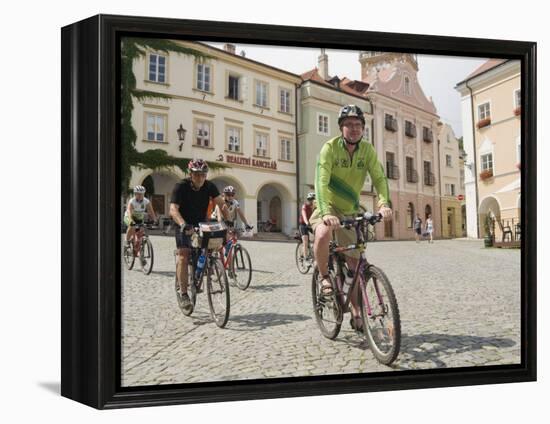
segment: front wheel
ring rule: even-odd
[[[153,247],[151,242],[148,238],[142,242],[140,253],[140,259],[142,270],[145,275],[149,275],[152,271],[154,259],[154,254]]]
[[[207,272],[207,294],[211,317],[215,322],[217,326],[221,328],[225,327],[229,317],[230,307],[229,285],[223,264],[219,258],[211,257]]]
[[[361,315],[368,343],[372,352],[379,362],[386,365],[391,364],[397,357],[400,351],[401,333],[400,315],[396,298],[388,278],[381,269],[371,265],[365,272],[364,279],[360,285],[361,290],[360,303]]]
[[[134,250],[133,247],[132,243],[128,244],[129,243],[125,243],[124,247],[124,251],[123,253],[126,266],[128,270],[132,270],[133,266],[134,266],[135,258],[133,250]]]
[[[296,264],[298,271],[302,274],[307,274],[312,266],[312,244],[313,243],[309,242],[309,257],[304,256],[303,249],[303,241],[300,241],[296,247],[295,256]]]
[[[239,289],[246,290],[249,286],[251,281],[252,275],[252,269],[250,256],[247,250],[242,245],[238,244],[234,247],[232,262],[230,268],[231,277],[234,281]]]
[[[321,332],[325,337],[332,340],[336,338],[340,331],[343,318],[342,309],[335,295],[326,296],[321,293],[321,281],[322,279],[316,266],[313,271],[312,284],[312,299],[315,318]],[[329,274],[332,281],[333,293],[337,293],[334,282],[334,275],[331,271]]]

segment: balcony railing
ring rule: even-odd
[[[412,138],[416,137],[416,127],[415,125],[410,123],[406,123],[405,128],[405,135],[408,137]]]
[[[397,120],[393,118],[386,118],[385,121],[385,126],[386,130],[393,132],[396,132],[398,129]]]
[[[424,127],[423,130],[423,140],[430,143],[433,142],[433,133],[431,129]]]
[[[418,174],[416,170],[412,169],[407,169],[406,173],[407,175],[407,182],[413,183],[417,183],[418,181]]]
[[[387,162],[386,167],[387,177],[390,179],[395,179],[395,180],[399,179],[399,170],[398,166],[390,162]]]
[[[435,184],[435,175],[431,172],[425,172],[424,175],[424,184],[427,186],[434,186]]]

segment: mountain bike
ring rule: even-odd
[[[206,289],[210,315],[218,327],[224,328],[228,320],[230,311],[230,298],[228,281],[224,266],[217,252],[223,245],[227,230],[223,223],[200,223],[191,237],[192,241],[191,253],[188,268],[188,294],[194,308],[196,304],[198,294],[203,292],[203,284],[206,284]],[[186,317],[193,313],[185,311],[182,306],[182,296],[179,289],[179,285],[176,274],[175,281],[175,288],[178,305]],[[204,266],[201,270],[198,266],[200,256],[204,256]],[[177,262],[177,249],[174,253]]]
[[[152,244],[145,230],[153,228],[149,223],[132,223],[131,226],[135,227],[135,231],[130,243],[125,243],[123,254],[127,269],[132,271],[136,258],[138,258],[143,273],[149,275],[152,271],[154,260],[154,252]]]
[[[250,284],[252,276],[252,269],[250,256],[246,248],[238,242],[237,234],[242,235],[245,237],[250,237],[252,226],[249,230],[244,231],[241,229],[231,229],[228,231],[229,237],[224,246],[220,247],[219,251],[219,255],[227,272],[230,283],[237,286],[240,290],[246,290]]]
[[[311,235],[308,238],[308,255],[304,257],[303,242],[302,237],[299,233],[296,237],[298,243],[296,247],[295,254],[295,261],[299,272],[303,274],[307,274],[312,267],[314,259],[313,254],[313,233],[310,226],[308,230]]]
[[[359,295],[358,302],[360,310],[362,329],[358,331],[366,337],[369,347],[376,358],[381,364],[389,365],[396,359],[399,353],[401,340],[401,327],[399,311],[397,301],[389,279],[381,269],[371,264],[367,261],[365,253],[367,224],[374,225],[382,220],[382,216],[365,213],[357,218],[341,221],[342,228],[355,228],[357,238],[357,242],[348,246],[339,246],[335,241],[331,241],[329,247],[329,277],[332,288],[330,294],[323,293],[319,269],[315,267],[312,280],[312,295],[315,318],[322,334],[329,339],[335,339],[340,331],[344,313],[351,312],[350,305],[351,295],[359,284]],[[344,252],[352,250],[360,250],[360,255],[355,270],[349,269],[346,263]]]

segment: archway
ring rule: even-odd
[[[279,183],[274,182],[270,182],[265,184],[258,190],[256,198],[257,202],[257,227],[260,232],[262,224],[270,219],[275,221],[275,225],[273,231],[279,231],[289,235],[293,224],[291,217],[292,205],[292,199],[287,189]]]
[[[432,210],[431,205],[427,204],[425,207],[425,219],[427,219],[429,215],[433,214],[432,213]]]
[[[481,201],[478,212],[478,217],[480,225],[482,237],[483,236],[493,233],[493,227],[495,227],[495,232],[500,232],[499,225],[494,224],[500,224],[501,215],[500,211],[501,211],[500,205],[497,199],[492,196],[488,196]],[[498,236],[498,234],[493,234],[494,236]]]
[[[222,176],[217,176],[211,179],[210,181],[215,184],[221,194],[223,193],[223,189],[228,186],[233,186],[236,192],[235,199],[239,202],[239,206],[244,215],[247,216],[245,202],[244,200],[247,194],[245,190],[243,185],[235,178],[224,175]]]

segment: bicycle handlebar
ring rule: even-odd
[[[367,212],[362,215],[352,219],[340,220],[341,226],[349,228],[351,226],[355,224],[366,220],[369,224],[374,225],[379,222],[381,222],[383,218],[381,213],[374,214]]]

